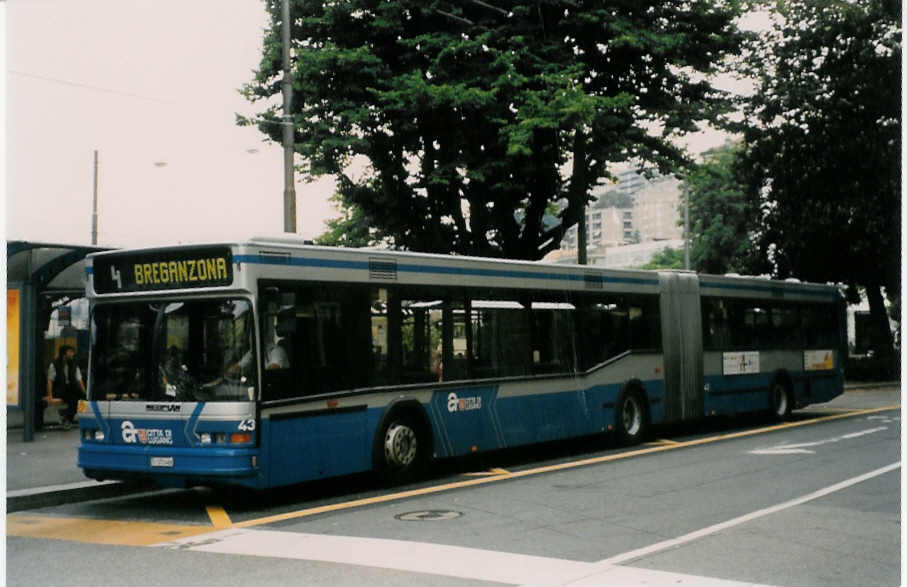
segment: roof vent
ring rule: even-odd
[[[369,257],[369,275],[371,279],[396,281],[397,277],[397,264],[396,260],[392,259],[373,257]]]

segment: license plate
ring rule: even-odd
[[[150,465],[153,467],[174,467],[174,460],[172,456],[170,457],[150,457]]]

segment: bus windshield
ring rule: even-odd
[[[93,309],[91,329],[91,359],[89,385],[89,400],[147,401],[248,401],[256,398],[257,378],[254,326],[250,302],[242,299],[198,300],[99,304]]]

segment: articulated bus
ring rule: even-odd
[[[843,367],[846,358],[845,305],[837,287],[752,278],[597,268],[386,251],[314,247],[294,240],[257,238],[244,243],[101,252],[88,257],[88,293],[91,304],[91,345],[87,400],[79,404],[80,441],[78,464],[89,478],[143,480],[160,486],[235,485],[261,489],[374,470],[392,479],[410,479],[432,460],[574,437],[613,433],[624,443],[640,442],[650,426],[722,414],[763,411],[783,419],[795,408],[830,400],[843,392]]]

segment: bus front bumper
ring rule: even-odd
[[[257,487],[260,470],[258,466],[258,450],[254,448],[218,448],[214,447],[192,448],[130,446],[84,443],[78,448],[78,465],[88,477],[99,480],[116,479],[120,480],[141,479],[150,479],[162,486],[180,486],[234,484]]]

